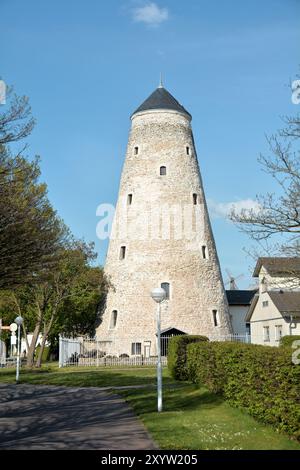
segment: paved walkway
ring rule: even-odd
[[[157,448],[140,422],[125,402],[119,396],[93,387],[85,388],[78,388],[47,386],[0,384],[0,449],[65,449],[136,450],[140,449],[149,450]]]

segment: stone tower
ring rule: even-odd
[[[114,355],[127,354],[155,355],[156,351],[156,334],[155,305],[149,294],[153,288],[162,286],[169,293],[162,306],[162,332],[208,335],[211,339],[220,339],[231,332],[229,312],[216,249],[208,214],[191,126],[191,116],[161,84],[131,116],[132,123],[116,209],[106,261],[105,270],[113,286],[107,297],[106,307],[96,334],[98,340],[105,342],[109,352]]]

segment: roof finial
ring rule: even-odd
[[[163,88],[163,85],[162,72],[160,72],[160,81],[158,89],[159,88]]]

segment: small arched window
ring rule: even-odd
[[[161,288],[165,290],[166,294],[165,300],[169,300],[170,296],[170,284],[166,282],[162,283],[161,284]]]
[[[127,200],[127,204],[130,205],[132,204],[133,195],[132,194],[128,194]]]
[[[161,166],[160,169],[160,174],[161,176],[165,176],[166,174],[166,166]]]
[[[198,201],[198,196],[195,192],[193,195],[193,204],[196,205],[197,205]]]
[[[135,146],[134,149],[134,155],[138,155],[139,151],[139,147],[137,146]]]
[[[110,324],[110,329],[114,329],[116,327],[118,314],[117,310],[113,310],[111,315]]]

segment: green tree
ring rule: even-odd
[[[0,289],[9,289],[34,281],[43,274],[43,272],[57,263],[59,250],[64,246],[70,233],[51,205],[47,196],[47,186],[39,181],[40,174],[39,161],[37,157],[32,161],[22,155],[26,145],[16,154],[7,145],[23,140],[31,133],[34,123],[27,97],[18,97],[9,91],[9,108],[0,106]]]
[[[11,291],[2,292],[2,297],[6,303],[7,311],[14,309],[15,313],[21,315],[24,319],[23,332],[26,339],[28,332],[33,332],[32,341],[27,346],[27,366],[32,367],[34,363],[34,357],[37,341],[40,334],[43,335],[36,364],[38,368],[41,364],[44,348],[49,336],[53,341],[59,333],[71,335],[85,334],[91,334],[94,330],[101,305],[105,300],[108,284],[101,268],[90,266],[95,257],[92,244],[87,244],[81,241],[74,241],[71,248],[61,250],[59,263],[56,268],[49,271],[42,283],[39,278],[37,283]]]
[[[12,87],[7,87],[7,100],[10,104],[8,108],[5,106],[1,106],[0,121],[0,144],[5,145],[22,140],[30,135],[35,125],[35,121],[32,115],[28,97],[24,96],[19,97],[19,96],[15,94]]]
[[[0,289],[13,288],[34,281],[38,276],[42,276],[44,272],[57,264],[59,252],[67,242],[69,235],[69,231],[53,209],[47,197],[47,188],[45,184],[39,183],[40,172],[38,158],[31,162],[22,157],[11,157],[6,152],[5,156],[0,157]]]

